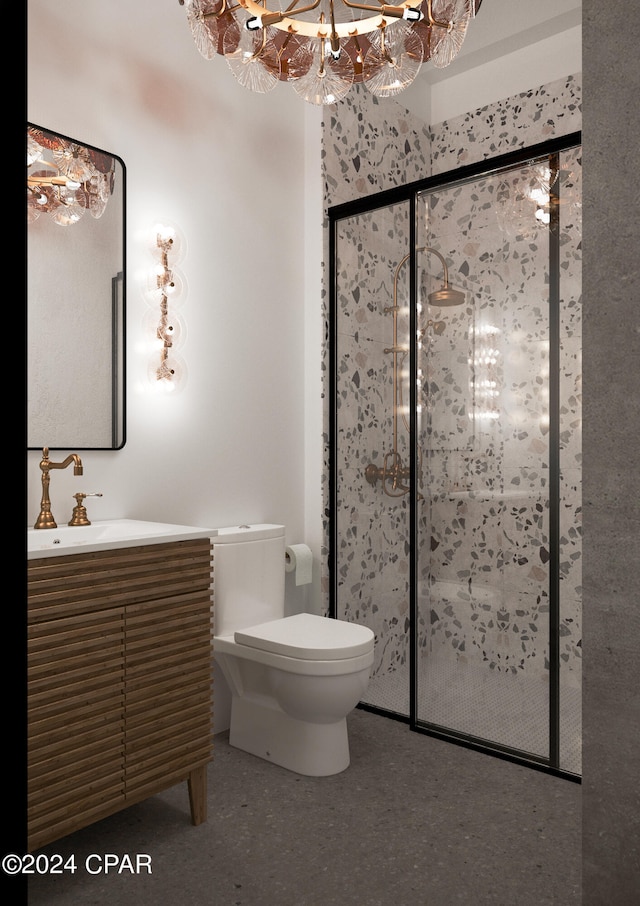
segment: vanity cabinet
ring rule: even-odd
[[[211,592],[212,550],[209,538],[33,559],[28,561],[28,844],[31,851],[180,782],[187,781],[193,824],[206,820],[206,770],[212,754],[212,611]]]

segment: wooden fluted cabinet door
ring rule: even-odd
[[[41,621],[29,626],[28,655],[28,780],[29,788],[28,821],[30,847],[36,848],[118,809],[124,794],[124,668],[123,607]]]
[[[195,591],[192,595],[167,598],[128,607],[126,613],[126,669],[125,702],[126,719],[125,760],[126,795],[128,802],[144,798],[156,789],[158,784],[174,779],[176,783],[191,771],[193,764],[205,765],[211,758],[211,638],[202,631],[209,618],[209,602]]]
[[[28,800],[29,850],[35,849],[186,779],[193,824],[206,820],[206,769],[212,755],[212,664],[211,543],[207,538],[195,540],[28,560]]]

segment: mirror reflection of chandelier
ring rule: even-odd
[[[286,8],[274,8],[275,0],[178,0],[186,9],[188,22],[198,50],[207,60],[222,54],[239,83],[256,93],[266,93],[282,81],[289,82],[303,100],[316,105],[333,104],[345,96],[354,83],[361,83],[377,97],[393,97],[412,83],[424,62],[431,61],[437,68],[444,68],[454,60],[463,44],[470,19],[476,16],[483,0],[405,0],[393,5],[337,0],[292,0]]]
[[[33,125],[27,125],[27,222],[33,222],[43,213],[48,213],[57,224],[65,226],[75,224],[87,211],[96,219],[101,217],[114,188],[115,172],[115,158],[97,149],[79,144],[62,136]]]

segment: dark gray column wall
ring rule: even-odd
[[[640,8],[629,0],[583,0],[584,293],[583,364],[584,647],[583,708],[583,906],[629,906],[640,901],[640,127]]]

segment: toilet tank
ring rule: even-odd
[[[215,636],[232,635],[235,631],[284,617],[285,577],[285,527],[280,525],[258,524],[236,526],[219,529],[213,539],[213,578],[214,632]]]

